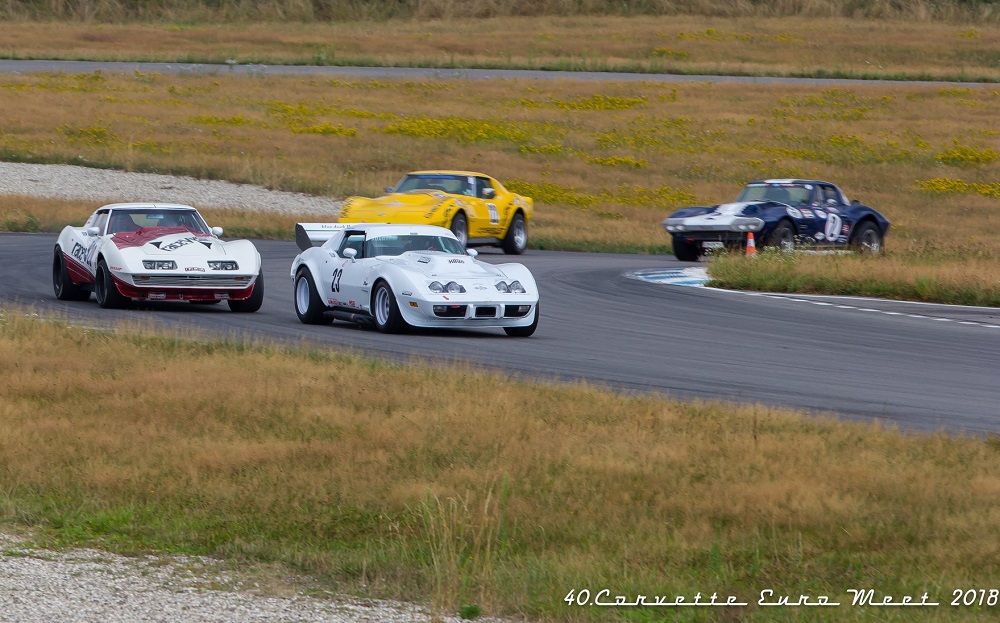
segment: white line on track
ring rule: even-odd
[[[1000,325],[990,323],[970,321],[962,321],[951,318],[931,315],[906,313],[897,311],[884,310],[843,303],[833,303],[812,297],[817,297],[862,303],[885,302],[887,300],[868,297],[860,297],[817,295],[790,295],[777,293],[755,292],[714,288],[709,289],[713,291],[777,299],[821,306],[832,306],[839,309],[878,313],[890,316],[898,316],[916,319],[923,319],[941,322],[955,322],[962,325],[991,329],[999,329]],[[623,274],[627,278],[663,285],[697,287],[704,287],[709,279],[705,267],[686,267],[671,269],[655,269],[633,271]],[[979,310],[1000,312],[997,308],[940,304],[914,301],[899,301],[893,300],[892,303],[911,305],[933,306],[966,310]]]

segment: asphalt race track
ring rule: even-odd
[[[290,241],[255,241],[263,257],[267,298],[260,312],[235,315],[224,305],[207,307],[176,303],[137,306],[123,310],[101,310],[95,302],[60,302],[52,294],[50,267],[56,234],[0,234],[0,300],[88,325],[130,320],[215,334],[316,345],[402,359],[414,357],[436,361],[466,361],[528,377],[566,381],[580,379],[625,390],[785,406],[865,420],[877,419],[907,430],[1000,433],[1000,310],[824,297],[764,296],[644,282],[627,276],[633,271],[687,267],[670,257],[531,251],[517,258],[533,271],[542,294],[540,327],[531,339],[508,338],[501,330],[482,332],[418,331],[394,336],[336,321],[332,326],[305,326],[298,321],[292,306],[292,285],[288,272],[298,248]],[[512,260],[498,250],[483,249],[479,257],[494,264]]]

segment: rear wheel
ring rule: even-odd
[[[262,305],[264,297],[263,273],[259,273],[255,282],[250,297],[242,300],[228,300],[228,305],[231,311],[239,313],[250,313],[258,311]]]
[[[120,293],[106,264],[105,260],[102,258],[98,261],[95,279],[95,293],[98,304],[103,308],[120,308],[125,307],[129,300]]]
[[[513,327],[504,327],[504,330],[507,335],[513,337],[530,337],[535,331],[538,324],[540,312],[538,303],[536,303],[534,311],[534,317],[532,322],[529,326]]]
[[[852,239],[852,244],[858,252],[863,253],[877,254],[881,252],[882,248],[882,235],[876,225],[868,220],[859,225],[857,230]]]
[[[372,313],[377,330],[384,333],[398,333],[404,331],[408,325],[402,317],[394,295],[389,285],[385,281],[381,281],[377,284],[373,297]]]
[[[768,237],[767,246],[773,247],[785,252],[790,252],[794,250],[795,242],[795,232],[793,226],[787,221],[781,221],[775,228]]]
[[[468,228],[468,222],[464,212],[459,211],[453,218],[450,229],[464,248],[467,245],[469,237]]]
[[[526,250],[528,238],[527,226],[523,215],[519,211],[513,217],[501,245],[503,251],[507,254],[521,254]]]
[[[314,281],[308,269],[304,268],[297,273],[295,284],[294,300],[296,313],[300,321],[305,324],[332,324],[332,318],[324,313],[326,308],[318,294]]]
[[[675,237],[672,241],[673,251],[676,258],[680,261],[690,262],[697,261],[700,255],[700,250],[698,245]]]
[[[57,299],[67,301],[73,300],[80,301],[88,300],[90,296],[89,290],[83,288],[73,283],[63,257],[62,251],[57,247],[54,253],[52,278],[54,293]]]

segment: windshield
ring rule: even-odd
[[[128,232],[136,231],[141,228],[164,227],[180,227],[196,234],[211,235],[209,229],[204,221],[196,211],[192,210],[160,209],[156,210],[145,208],[140,209],[123,209],[115,210],[111,213],[107,233]]]
[[[395,188],[393,192],[402,193],[414,190],[429,189],[451,194],[474,196],[475,181],[473,177],[447,174],[412,174],[404,177]]]
[[[424,235],[392,235],[390,236],[381,236],[367,240],[365,244],[365,257],[373,257],[381,255],[396,256],[408,251],[437,252],[452,254],[463,254],[464,250],[461,245],[456,239],[444,236]]]
[[[775,201],[789,205],[797,205],[809,203],[812,192],[812,185],[772,184],[753,184],[745,187],[737,198],[736,202],[765,201]]]

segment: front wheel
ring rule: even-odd
[[[871,222],[867,221],[860,224],[852,240],[852,245],[861,253],[877,254],[881,252],[883,242],[881,233],[876,225]]]
[[[262,305],[264,297],[263,273],[259,273],[255,282],[250,297],[242,300],[228,300],[227,302],[231,311],[239,313],[250,313],[258,311]]]
[[[528,337],[534,334],[537,327],[540,315],[539,304],[536,303],[534,311],[534,318],[531,324],[527,326],[515,327],[504,327],[504,330],[507,335],[513,337]]]
[[[84,301],[89,299],[90,295],[89,291],[73,283],[64,260],[61,249],[56,248],[54,253],[52,277],[54,293],[57,299],[65,301]]]
[[[112,275],[103,257],[98,263],[95,278],[95,293],[97,301],[100,307],[111,309],[121,308],[125,307],[129,300],[121,294],[114,282]]]
[[[699,245],[696,243],[691,243],[675,237],[672,241],[673,251],[677,261],[693,262],[698,260],[700,255]]]
[[[457,212],[453,218],[450,229],[461,244],[463,248],[467,245],[469,237],[467,218],[463,212]]]
[[[402,317],[394,295],[390,286],[385,281],[380,281],[376,286],[373,298],[372,312],[377,330],[383,333],[399,333],[405,330],[408,325]]]
[[[324,313],[326,308],[318,294],[314,281],[308,269],[303,268],[296,276],[294,299],[296,314],[302,323],[315,325],[332,323],[332,318]]]
[[[512,219],[505,236],[502,241],[501,246],[503,250],[506,254],[521,254],[526,250],[528,239],[528,235],[526,222],[522,214],[519,211]]]
[[[786,221],[782,221],[777,225],[768,238],[767,246],[774,247],[783,252],[790,252],[794,250],[795,240],[795,232],[792,226]]]

